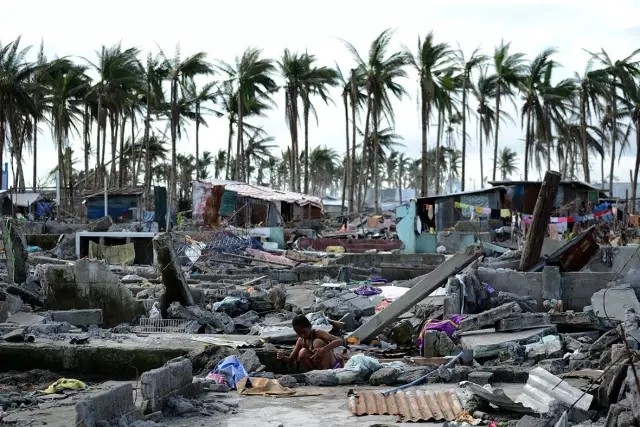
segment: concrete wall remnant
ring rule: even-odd
[[[137,411],[133,401],[133,389],[131,383],[126,383],[92,396],[81,401],[76,404],[76,420],[75,425],[78,427],[95,427],[101,422],[110,422],[116,420],[125,415],[135,415]]]
[[[151,413],[162,410],[170,398],[175,395],[188,395],[194,393],[195,387],[193,382],[192,363],[189,359],[185,359],[175,362],[171,362],[161,368],[153,369],[142,374],[141,379],[141,390],[144,402],[144,413]]]
[[[53,311],[49,312],[47,316],[51,321],[58,322],[66,322],[75,326],[80,326],[101,325],[103,322],[103,314],[102,309],[84,309],[80,310],[75,310]]]
[[[45,264],[36,266],[36,275],[40,280],[44,294],[44,308],[51,310],[101,309],[103,314],[103,323],[105,327],[113,327],[121,323],[133,321],[135,317],[146,313],[142,301],[136,300],[128,288],[120,283],[118,278],[106,268],[104,262],[92,260],[82,259],[77,261],[72,265],[57,265]]]

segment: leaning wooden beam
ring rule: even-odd
[[[547,171],[541,186],[533,213],[532,222],[526,237],[523,253],[521,258],[519,270],[525,271],[534,266],[539,261],[544,239],[549,221],[553,208],[562,174],[555,171]]]
[[[425,298],[442,285],[445,284],[449,277],[456,274],[482,255],[482,251],[475,246],[470,246],[465,249],[458,252],[431,272],[425,275],[408,291],[383,310],[375,315],[355,331],[347,338],[347,343],[356,345],[361,342],[370,340],[392,323],[401,315],[406,312],[417,303]]]

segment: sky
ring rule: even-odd
[[[418,37],[434,31],[437,40],[460,46],[467,56],[477,47],[489,55],[501,40],[510,41],[513,52],[521,52],[532,58],[543,49],[553,47],[559,51],[553,58],[564,66],[555,73],[558,80],[584,71],[589,55],[585,50],[594,51],[604,48],[614,59],[626,57],[638,47],[640,4],[633,0],[614,0],[590,3],[586,8],[584,1],[564,0],[434,0],[421,2],[400,0],[392,1],[344,1],[328,0],[318,3],[283,0],[272,2],[249,0],[219,3],[193,0],[171,1],[111,0],[107,3],[77,0],[44,1],[3,0],[0,18],[0,42],[6,43],[21,35],[24,45],[33,45],[34,58],[41,40],[48,58],[70,55],[94,61],[102,44],[108,46],[121,42],[124,47],[136,47],[145,52],[158,52],[158,45],[170,56],[179,43],[182,57],[201,51],[206,52],[211,63],[220,60],[231,62],[249,46],[261,48],[265,56],[278,60],[285,48],[315,54],[320,65],[337,66],[346,71],[354,66],[354,60],[340,40],[348,40],[365,56],[372,40],[386,28],[395,29],[391,51],[406,46],[416,51]],[[417,76],[411,71],[403,83],[410,96],[394,101],[396,133],[404,137],[400,150],[415,158],[420,157],[420,132]],[[319,124],[311,120],[309,134],[310,147],[325,145],[344,153],[344,115],[338,89],[333,92],[334,104],[325,106],[316,100]],[[290,143],[283,106],[284,92],[275,94],[277,108],[269,112],[266,118],[251,122],[263,127],[283,149]],[[227,126],[224,119],[208,118],[209,127],[200,129],[201,150],[214,152],[226,148]],[[500,146],[507,146],[519,153],[520,172],[511,178],[518,179],[523,171],[523,133],[516,111],[511,111],[517,122],[501,126]],[[467,126],[470,137],[467,161],[468,189],[480,188],[480,171],[475,117]],[[39,175],[43,176],[56,166],[56,156],[49,128],[43,126],[39,140],[38,161]],[[634,166],[635,150],[631,147],[621,158],[616,175],[622,181],[628,181],[628,170]],[[193,131],[178,144],[179,152],[195,154],[195,138]],[[72,140],[76,158],[82,163],[80,138],[76,135]],[[492,158],[486,148],[484,159],[486,176]],[[593,160],[595,180],[600,180],[599,161]],[[27,171],[32,170],[32,158],[27,154],[24,165]],[[429,144],[435,146],[435,131],[430,133]],[[32,172],[25,172],[29,182]],[[539,178],[535,171],[529,178]],[[473,97],[470,106],[475,109]]]

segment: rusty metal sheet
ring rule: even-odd
[[[463,411],[463,407],[454,390],[434,392],[422,390],[411,390],[406,392],[402,391],[386,394],[376,391],[363,391],[349,397],[349,406],[352,413],[357,416],[370,415],[391,415],[398,416],[402,422],[436,421],[454,421]]]
[[[397,249],[402,249],[404,246],[401,240],[395,239],[346,239],[318,238],[314,239],[310,238],[300,238],[296,243],[298,248],[302,250],[308,250],[325,251],[328,246],[340,246],[344,247],[346,252],[351,253],[362,253],[374,249],[381,251],[387,251]]]
[[[595,226],[591,226],[562,247],[547,257],[543,259],[528,271],[533,272],[541,272],[545,265],[558,266],[562,272],[566,272],[579,271],[587,265],[593,256],[597,253],[600,248],[595,235]]]

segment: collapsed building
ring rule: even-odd
[[[5,261],[0,288],[1,422],[15,424],[45,421],[47,425],[118,426],[179,425],[186,416],[191,422],[252,426],[258,417],[267,424],[302,424],[359,425],[363,420],[379,426],[392,421],[437,423],[441,425],[590,425],[623,426],[640,422],[637,351],[640,347],[640,247],[629,229],[592,212],[554,210],[545,200],[557,200],[558,183],[545,181],[539,187],[528,230],[544,227],[546,232],[529,232],[518,241],[493,239],[496,229],[509,226],[500,214],[512,194],[506,182],[476,195],[463,194],[413,201],[397,209],[397,215],[364,216],[327,230],[321,199],[234,182],[194,183],[193,225],[167,233],[148,231],[139,223],[117,223],[108,215],[85,224],[41,223],[4,219],[1,227]],[[334,353],[341,362],[335,369],[305,371],[278,358],[278,351],[290,352],[298,338],[290,322],[297,315],[305,315],[315,329],[327,331],[343,340]],[[568,215],[593,217],[579,233],[561,240],[552,238],[548,225]],[[445,215],[428,207],[448,203],[485,208],[488,218]],[[444,249],[438,234],[474,227],[474,240],[459,239],[456,250]],[[436,236],[436,245],[419,240],[424,233]],[[622,242],[614,233],[631,236]]]

